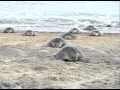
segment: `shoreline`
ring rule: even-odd
[[[54,32],[46,31],[35,31],[33,30],[34,32],[41,33],[65,33],[69,31],[70,30],[64,31],[52,31]],[[79,30],[81,32],[77,34],[91,34],[89,33],[93,31],[81,30],[83,29]],[[120,34],[120,31],[119,33],[117,32],[102,32],[104,35],[109,34],[117,35]],[[13,33],[13,34],[16,33],[22,33],[28,30],[32,30],[32,29],[27,29],[25,30],[18,30]],[[0,33],[3,33],[4,29],[0,29]],[[98,29],[98,31],[99,31],[99,30]],[[100,30],[100,32],[101,32],[101,31]]]

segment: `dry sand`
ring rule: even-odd
[[[64,89],[68,88],[69,89],[73,88],[78,89],[116,89],[120,88],[120,38],[120,34],[106,34],[100,37],[90,36],[86,34],[76,34],[77,38],[78,39],[72,40],[64,40],[69,44],[74,45],[80,48],[88,59],[89,59],[89,63],[79,62],[67,62],[60,60],[53,60],[50,56],[55,53],[60,49],[56,48],[46,47],[47,42],[53,38],[61,34],[62,33],[40,33],[39,32],[37,36],[21,36],[21,33],[0,33],[0,88],[4,88],[9,89],[7,88],[28,89],[59,89]]]

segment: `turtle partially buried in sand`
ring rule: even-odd
[[[75,62],[78,61],[86,62],[87,63],[88,62],[87,57],[86,59],[82,51],[78,48],[74,46],[68,45],[66,45],[63,47],[55,54],[52,56],[56,59],[61,59],[65,61]]]
[[[72,32],[65,32],[67,33],[63,33],[63,34],[58,37],[60,37],[64,39],[71,40],[76,39],[76,38],[75,34],[74,36]]]
[[[35,36],[35,32],[32,31],[32,30],[28,30],[21,35],[23,36]]]
[[[9,28],[4,29],[3,33],[14,33],[15,32],[13,28],[11,27],[7,27]]]
[[[60,48],[66,45],[67,44],[63,38],[57,37],[53,39],[47,43],[47,46],[55,48]]]
[[[92,31],[90,34],[90,36],[101,36],[103,34],[99,31]]]

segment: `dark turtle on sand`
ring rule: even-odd
[[[26,36],[35,36],[35,32],[31,31],[33,30],[28,30],[23,34],[21,35]]]
[[[78,61],[88,62],[88,59],[87,61],[82,51],[78,48],[74,46],[68,45],[66,45],[63,47],[55,54],[52,56],[56,59],[61,59],[65,61],[75,62]]]
[[[73,28],[68,32],[71,33],[76,34],[80,33],[78,29],[77,28]]]
[[[91,36],[101,36],[103,34],[99,32],[101,31],[92,31],[90,35]]]
[[[64,39],[71,40],[76,39],[76,36],[72,34],[74,33],[69,32],[67,32],[61,35],[59,36]]]
[[[47,46],[55,48],[60,48],[66,45],[67,44],[64,40],[63,38],[57,37],[48,42]]]
[[[93,31],[97,29],[94,27],[94,26],[90,25],[85,28],[84,29],[84,30]]]
[[[6,28],[3,32],[6,33],[14,33],[15,32],[13,28],[11,27]]]

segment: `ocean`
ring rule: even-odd
[[[34,31],[47,32],[65,32],[70,30],[70,29],[75,27],[79,29],[80,31],[84,32],[86,31],[82,29],[88,25],[92,25],[96,27],[98,31],[109,33],[120,33],[120,14],[119,12],[120,2],[116,1],[0,1],[0,29],[2,30],[6,28],[7,27],[12,27],[16,30],[20,30],[21,31],[30,29]],[[112,25],[112,27],[106,27],[106,25]]]

